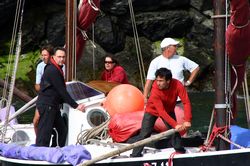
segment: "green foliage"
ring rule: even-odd
[[[27,74],[28,73],[33,69],[31,68],[36,68],[36,65],[39,58],[39,51],[34,51],[36,52],[30,52],[26,54],[21,55],[19,59],[18,68],[16,75],[16,79],[20,79],[24,81],[30,81],[30,79]],[[0,57],[0,66],[1,64],[0,73],[0,78],[4,79],[5,78],[7,73],[8,62],[9,56],[7,55],[5,55]],[[11,69],[10,73],[10,77],[12,75],[13,71],[14,60],[15,56],[13,56],[13,57],[11,60],[11,65],[10,69]]]

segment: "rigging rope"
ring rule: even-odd
[[[210,121],[207,135],[206,139],[204,143],[206,146],[208,143],[209,137],[211,133],[212,128],[214,120],[214,116],[215,110],[213,107],[212,113],[210,119]]]
[[[100,15],[103,15],[103,13],[100,8],[98,8],[94,2],[92,1],[94,0],[88,0],[88,4],[90,5],[93,10],[98,11],[102,14]],[[79,11],[82,5],[83,1],[83,0],[80,0],[79,2],[78,9]]]
[[[178,154],[183,154],[179,152],[175,152],[171,153],[171,154],[168,160],[168,166],[174,166],[173,162],[174,156]]]
[[[20,16],[21,0],[17,1],[17,5],[16,10],[14,22],[12,34],[10,46],[10,49],[9,54],[7,67],[6,74],[4,82],[3,94],[1,100],[0,104],[0,108],[2,108],[6,107],[7,101],[7,93],[9,83],[9,79],[11,74],[11,64],[14,58],[14,48],[16,41],[17,31],[18,25],[18,21]]]
[[[235,77],[235,83],[232,90],[230,94],[232,96],[235,91],[237,87],[238,81],[238,75],[234,65],[231,66],[233,71],[234,71]]]
[[[78,31],[79,29],[82,35],[84,40],[89,40],[93,47],[93,48],[97,48],[96,47],[95,43],[91,40],[89,38],[86,32],[86,31],[83,30],[78,27],[77,26]]]
[[[240,149],[245,149],[245,147],[241,146],[240,145],[233,142],[226,137],[220,134],[218,134],[219,137],[229,143],[235,146]]]
[[[209,150],[211,148],[212,144],[214,141],[214,139],[219,135],[217,134],[223,133],[221,134],[225,133],[228,127],[229,126],[220,127],[216,127],[216,125],[214,125],[213,130],[206,144],[202,146],[201,146],[200,150],[204,152]]]
[[[226,47],[225,47],[224,60],[225,60],[224,65],[225,66],[224,71],[224,81],[225,79],[224,88],[224,93],[225,99],[223,104],[225,105],[226,117],[226,122],[225,126],[230,126],[231,122],[232,115],[231,106],[231,100],[232,94],[231,85],[230,72],[230,68],[229,59],[228,59]],[[213,125],[214,119],[213,119],[215,112],[216,107],[213,109],[210,121],[207,138],[206,137],[205,146],[207,146],[208,145],[210,140],[209,139],[213,133],[214,132],[213,130],[210,136],[210,134]],[[223,19],[225,16],[225,31],[227,30],[228,20],[228,12],[227,7],[228,9],[228,0],[225,1],[226,11],[225,9],[226,13],[227,14],[223,15]],[[224,130],[223,133],[226,137],[227,136],[229,135],[228,130]],[[211,17],[214,18],[222,18],[220,17]],[[226,41],[225,39],[224,44],[226,46]],[[221,14],[220,16],[222,16]],[[215,124],[214,126],[216,126]],[[237,83],[237,80],[236,81]]]
[[[132,0],[128,0],[129,7],[130,11],[132,26],[134,35],[135,44],[137,55],[139,67],[140,74],[142,87],[144,91],[145,78],[146,78],[144,66],[142,54],[140,45],[139,38],[136,25],[135,17],[134,13],[133,8]]]
[[[95,78],[95,50],[96,46],[94,42],[94,25],[92,22],[92,40],[90,40],[85,30],[84,30],[77,26],[77,28],[81,33],[84,41],[85,40],[89,40],[91,44],[93,49],[92,48],[93,64],[93,78]],[[101,10],[97,7],[93,1],[94,0],[88,0],[88,4],[93,8],[93,10],[101,12]],[[79,11],[82,6],[83,0],[80,0],[78,7],[78,9]]]
[[[88,0],[88,2],[92,8],[96,11],[99,11],[99,9],[95,4],[93,1],[94,0]]]
[[[219,137],[230,144],[231,144],[239,148],[240,149],[244,149],[245,147],[239,145],[233,142],[229,139],[228,138],[228,137],[221,134],[224,134],[227,130],[228,126],[220,127],[218,127],[214,126],[213,130],[210,136],[208,141],[207,142],[207,143],[200,147],[200,151],[206,152],[207,151],[210,149],[215,139],[215,138]]]
[[[94,127],[90,128],[92,129],[87,129],[80,132],[77,137],[77,143],[75,144],[82,144],[80,145],[87,144],[88,141],[94,139],[98,139],[105,140],[110,137],[109,136],[107,132],[108,130],[108,126],[110,119],[107,120],[98,126]]]
[[[95,39],[94,35],[95,37],[95,31],[94,27],[95,29],[94,25],[96,25],[92,23],[92,37],[93,43],[92,46],[93,45],[92,49],[93,64],[93,76],[94,80],[96,77],[95,73],[96,69],[95,64],[95,50],[96,46],[94,45],[93,44],[95,43],[94,39]]]
[[[73,42],[73,48],[74,52],[72,58],[73,59],[72,62],[74,67],[72,71],[73,73],[71,74],[75,76],[75,78],[73,79],[77,80],[76,67],[76,55],[75,57],[76,53],[76,49],[77,43],[76,44],[77,40],[76,37],[77,29],[76,31],[77,23],[77,10],[75,10],[73,17],[74,22],[73,20],[74,28],[73,27],[74,32],[73,39],[74,44]],[[75,2],[74,7],[74,8],[77,7],[77,1],[73,1]]]
[[[247,77],[246,71],[245,70],[244,81],[243,83],[242,81],[242,85],[244,96],[245,101],[246,117],[247,115],[248,128],[250,128],[250,114],[249,110],[250,112],[249,96],[248,90]],[[232,68],[236,77],[235,84],[231,93],[232,96],[235,91],[237,87],[238,83],[238,77],[237,72],[235,68],[236,67],[238,67],[238,66],[237,66],[232,65]],[[234,24],[233,19],[232,21],[231,19],[230,24],[234,26],[234,28],[239,29],[240,29],[244,28],[248,26],[250,22],[250,20],[246,20],[248,21],[246,23],[242,25],[238,25]],[[245,65],[244,64],[240,64],[239,67],[241,66]]]
[[[244,96],[244,99],[246,111],[247,120],[248,128],[250,128],[250,114],[249,110],[250,111],[249,97],[248,86],[247,79],[247,75],[245,72],[244,78],[244,82],[242,84]]]
[[[92,46],[92,53],[93,67],[92,65],[93,69],[93,78],[97,77],[95,75],[96,68],[95,67],[95,52],[96,46],[94,40],[94,34],[95,36],[94,29],[94,25],[92,22],[92,40],[90,39],[89,38],[85,30],[84,30],[77,26],[77,28],[80,32],[82,35],[84,41],[89,40]],[[99,11],[101,12],[99,8],[97,8],[97,7],[92,0],[88,0],[88,4],[94,9],[92,10]],[[79,2],[78,9],[79,11],[82,6],[83,0],[82,0]]]
[[[235,25],[232,21],[231,23],[234,27],[239,29],[247,27],[249,25],[250,21],[248,19],[248,22],[244,25]]]
[[[23,16],[25,0],[19,0],[17,5],[18,9],[17,12],[20,13],[20,17],[19,18],[19,14],[17,14],[18,18],[15,18],[15,22],[17,25],[19,20],[20,21],[19,24],[18,34],[18,38],[16,48],[16,55],[14,63],[13,73],[12,74],[8,97],[7,106],[6,112],[4,125],[2,133],[2,142],[4,142],[4,140],[7,128],[9,116],[11,103],[12,103],[13,93],[15,84],[16,74],[18,66],[18,63],[21,51],[21,47],[22,27]],[[15,33],[16,35],[16,32]]]
[[[225,60],[225,104],[227,105],[226,112],[226,126],[230,126],[231,122],[232,113],[231,108],[231,102],[232,104],[231,97],[232,97],[231,92],[231,85],[230,70],[230,66],[229,59],[227,55],[227,47],[225,47],[225,55],[224,53]],[[228,0],[226,0],[225,3],[226,11],[225,9],[226,14],[225,21],[225,32],[226,32],[228,24]],[[228,130],[226,130],[225,133],[226,136],[228,131]],[[226,39],[224,45],[226,46]]]

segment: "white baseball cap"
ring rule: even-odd
[[[178,45],[179,43],[179,41],[177,41],[172,38],[164,38],[161,43],[160,46],[162,48],[164,48],[170,45]]]

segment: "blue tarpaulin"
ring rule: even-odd
[[[241,146],[246,148],[249,147],[250,147],[250,130],[248,129],[242,128],[238,126],[234,125],[233,124],[230,128],[231,134],[231,141]],[[232,144],[231,145],[231,149],[240,149]]]
[[[0,155],[4,157],[11,158],[28,160],[32,160],[47,161],[53,163],[60,163],[67,162],[73,165],[76,165],[86,160],[90,160],[91,158],[91,154],[81,145],[71,145],[60,148],[58,147],[44,147],[26,146],[22,146],[14,144],[8,144],[0,143]]]

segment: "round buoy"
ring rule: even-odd
[[[122,84],[115,87],[108,93],[104,106],[107,110],[110,116],[112,117],[114,114],[119,113],[132,112],[139,111],[143,110],[144,106],[144,98],[142,92],[137,88],[131,85],[127,84]]]

